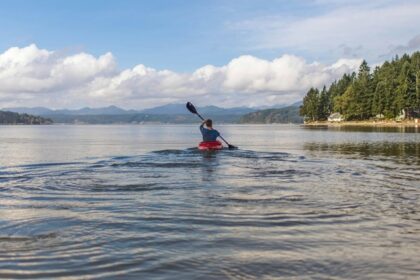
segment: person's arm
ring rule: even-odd
[[[200,126],[200,131],[203,131],[204,129],[204,125],[206,121],[207,120],[203,120],[202,124]]]

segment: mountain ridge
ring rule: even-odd
[[[168,104],[140,110],[125,109],[112,105],[105,107],[96,107],[98,108],[85,107],[78,109],[56,109],[56,110],[45,107],[16,107],[4,108],[0,110],[18,113],[22,114],[22,113],[45,116],[52,115],[113,115],[136,114],[169,115],[188,114],[185,104],[175,103]],[[212,115],[241,115],[258,110],[247,107],[240,107],[224,108],[212,105],[209,106],[197,107],[200,113]]]
[[[281,108],[276,108],[261,110],[244,115],[240,118],[239,123],[258,124],[284,123],[303,123],[303,118],[299,114],[299,106],[294,105]]]

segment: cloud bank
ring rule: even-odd
[[[313,13],[301,15],[294,13],[286,14],[276,13],[234,22],[228,22],[227,27],[241,35],[243,39],[242,45],[248,45],[250,49],[257,49],[261,50],[270,49],[294,50],[294,53],[310,54],[310,56],[328,60],[335,57],[359,57],[363,53],[363,57],[374,63],[383,61],[382,54],[392,52],[393,56],[406,50],[419,50],[418,39],[412,37],[419,35],[420,17],[420,4],[418,0],[406,0],[346,1],[318,0],[310,3]],[[407,46],[400,46],[402,42],[407,42],[411,39]]]
[[[223,66],[206,65],[190,73],[180,73],[168,70],[159,70],[140,64],[128,69],[118,69],[116,60],[110,52],[98,57],[85,53],[67,55],[59,52],[42,49],[33,44],[23,48],[13,47],[0,54],[0,107],[17,106],[46,106],[54,108],[91,106],[96,107],[113,104],[128,108],[139,109],[172,102],[196,101],[200,104],[211,104],[228,107],[237,106],[256,106],[291,103],[300,99],[310,87],[320,87],[331,82],[344,74],[357,70],[362,59],[341,59],[329,65],[313,62],[309,63],[301,57],[286,54],[270,61],[247,55],[239,56]]]

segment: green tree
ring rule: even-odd
[[[303,100],[303,104],[300,109],[300,115],[311,121],[315,121],[318,120],[319,97],[319,93],[318,89],[311,88],[306,95]]]
[[[395,56],[390,62],[386,61],[381,66],[375,67],[372,74],[370,68],[366,61],[361,62],[358,73],[347,74],[343,75],[341,79],[333,82],[327,90],[325,86],[320,93],[318,89],[311,88],[308,92],[304,99],[304,103],[301,109],[301,114],[311,120],[325,120],[333,111],[342,113],[348,120],[363,120],[368,119],[378,114],[382,114],[387,118],[394,118],[400,114],[403,109],[410,113],[414,114],[420,112],[420,52],[416,52],[411,55]]]
[[[329,110],[330,104],[330,100],[326,87],[324,86],[319,96],[318,109],[317,116],[317,120],[327,120],[328,117],[330,113],[330,108]]]
[[[371,115],[372,102],[373,98],[372,99],[373,93],[371,80],[370,68],[364,59],[361,65],[360,65],[358,74],[357,78],[354,82],[353,87],[353,91],[351,97],[351,107],[354,111],[350,113],[352,113],[352,117],[359,120],[368,119]]]
[[[380,81],[377,85],[373,96],[372,109],[372,115],[376,116],[377,115],[384,115],[386,106],[386,101],[385,97],[389,95],[388,91],[387,84],[385,81]]]

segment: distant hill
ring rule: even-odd
[[[38,115],[50,119],[55,123],[67,123],[72,124],[76,123],[99,124],[134,123],[197,123],[201,121],[194,115],[188,112],[184,104],[169,104],[139,111],[135,110],[126,110],[115,106],[111,106],[99,108],[91,108],[87,107],[74,110],[67,109],[53,110],[48,108],[42,107],[24,108],[26,107],[7,108],[8,111]],[[255,111],[255,109],[245,107],[227,108],[223,108],[215,106],[206,106],[197,108],[204,117],[212,118],[217,123],[237,123],[242,115]]]
[[[287,107],[294,106],[298,107],[302,105],[303,103],[302,99],[291,104],[290,103],[278,104],[269,105],[261,106],[258,107],[258,111],[263,110],[270,109],[279,109]],[[256,111],[257,111],[257,110],[253,110]]]
[[[276,109],[270,109],[262,110],[250,113],[245,115],[240,118],[239,122],[242,123],[263,124],[278,123],[303,123],[303,118],[299,116],[299,106],[289,106],[284,108]]]
[[[241,115],[255,111],[255,109],[245,107],[223,108],[215,106],[207,106],[203,107],[196,107],[200,114],[213,116],[216,115]],[[169,104],[165,105],[139,111],[140,113],[149,114],[170,115],[177,114],[184,114],[188,113],[185,104]]]
[[[50,118],[56,123],[79,124],[106,124],[143,123],[180,124],[190,124],[194,123],[198,125],[201,122],[198,117],[192,114],[175,114],[169,115],[148,114],[139,113],[135,114],[107,115],[58,115],[60,114],[50,115]],[[216,124],[225,123],[238,123],[241,115],[215,115],[211,117]]]
[[[169,104],[142,110],[127,110],[114,106],[95,108],[87,107],[73,110],[69,109],[64,109],[54,110],[43,107],[24,108],[26,107],[7,108],[7,110],[22,114],[27,117],[17,117],[18,113],[12,116],[8,111],[7,123],[49,123],[47,122],[74,124],[112,124],[135,123],[172,123],[176,124],[199,123],[200,121],[197,116],[188,112],[184,104]],[[223,108],[215,106],[206,106],[197,108],[201,115],[213,119],[216,124],[223,123],[302,123],[303,119],[299,115],[299,106],[301,101],[292,105],[280,108],[258,110],[251,108],[245,107]],[[31,116],[26,114],[39,115],[40,117]]]
[[[142,110],[126,110],[113,105],[107,107],[93,108],[87,107],[79,109],[64,109],[54,110],[43,107],[35,107],[29,108],[25,107],[5,108],[1,110],[7,111],[45,116],[56,115],[118,115],[131,114],[129,115],[138,114],[167,115],[178,115],[189,114],[184,104],[168,104],[164,105]],[[241,115],[255,111],[255,109],[245,107],[225,108],[214,106],[206,106],[204,107],[197,107],[200,113],[211,116],[218,115]]]
[[[0,111],[0,124],[51,124],[52,120],[50,119],[32,115],[15,113],[16,112]]]

